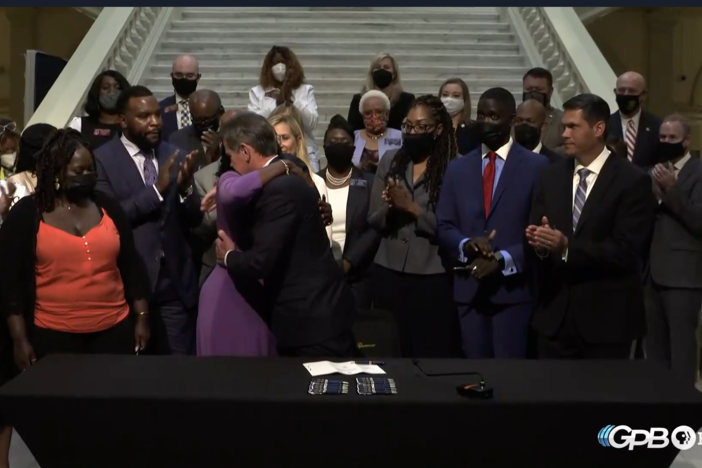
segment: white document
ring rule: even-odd
[[[353,375],[365,373],[368,374],[385,374],[385,371],[377,365],[357,364],[353,361],[351,361],[340,363],[335,363],[328,361],[321,361],[319,362],[304,363],[303,365],[312,376],[318,376],[339,373],[345,375]]]

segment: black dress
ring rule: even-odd
[[[81,133],[83,137],[88,143],[93,151],[100,147],[103,144],[114,138],[119,138],[121,134],[121,126],[118,124],[104,124],[90,117],[81,117]]]
[[[391,107],[387,127],[400,130],[403,121],[407,115],[416,96],[410,93],[402,92],[399,97],[398,101]],[[347,120],[354,130],[360,130],[364,128],[363,118],[359,110],[359,106],[362,94],[355,94],[351,102]]]

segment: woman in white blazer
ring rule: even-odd
[[[299,111],[302,121],[306,144],[309,148],[307,154],[311,168],[315,172],[319,172],[319,162],[318,149],[313,135],[318,119],[318,110],[313,87],[305,82],[304,71],[299,61],[293,52],[288,47],[274,46],[267,54],[264,59],[259,80],[259,84],[250,90],[248,110],[268,118],[279,105],[293,106]]]

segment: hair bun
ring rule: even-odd
[[[348,123],[346,119],[341,115],[339,114],[335,114],[330,120],[330,126],[346,126]]]

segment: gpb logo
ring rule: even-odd
[[[673,446],[681,450],[687,450],[693,447],[696,443],[697,434],[694,430],[687,426],[679,426],[671,433],[669,439],[669,431],[665,428],[652,428],[649,430],[636,430],[624,425],[617,426],[609,425],[601,429],[598,434],[598,440],[601,445],[605,447],[611,447],[619,449],[624,448],[631,450],[638,446],[644,446],[647,448],[665,448],[672,442]]]

